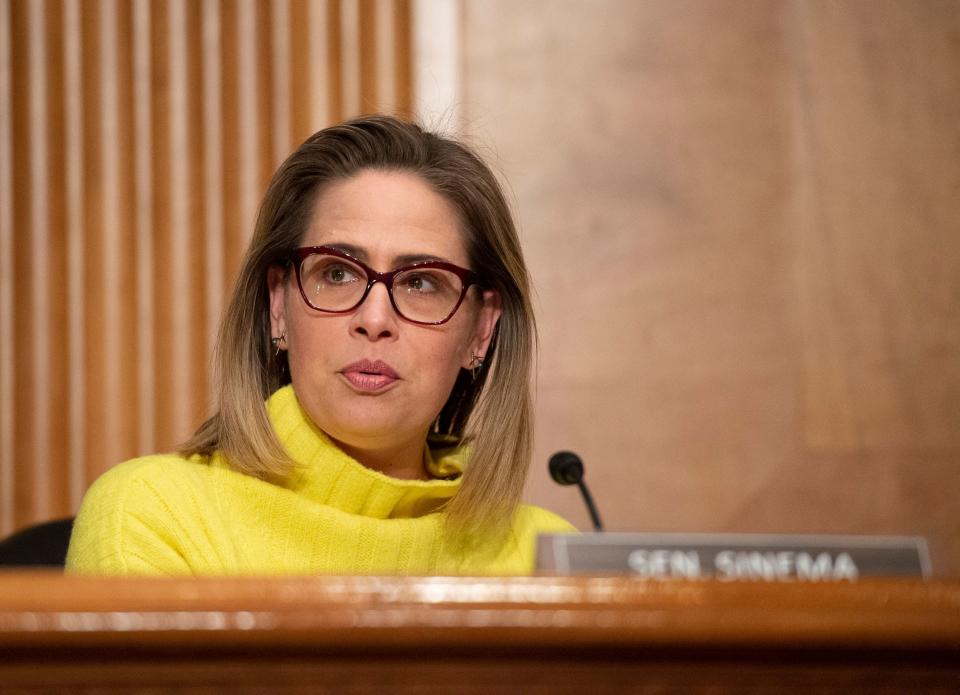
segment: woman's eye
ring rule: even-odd
[[[404,286],[410,291],[420,293],[428,293],[436,291],[437,287],[433,279],[426,275],[420,274],[410,276],[404,280]]]
[[[334,284],[340,284],[353,281],[357,279],[357,276],[351,269],[344,266],[332,266],[327,268],[324,274],[327,281]]]

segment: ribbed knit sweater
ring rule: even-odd
[[[460,451],[434,457],[426,453],[425,467],[436,479],[425,481],[395,479],[368,468],[343,452],[309,420],[289,385],[267,400],[267,411],[279,440],[298,467],[281,486],[234,471],[219,451],[210,457],[196,456],[187,459],[174,454],[147,456],[122,463],[101,476],[89,490],[77,516],[67,558],[67,572],[110,574],[169,574],[173,575],[345,573],[352,574],[525,574],[533,570],[536,534],[572,531],[572,527],[558,516],[536,507],[520,505],[505,539],[452,539],[443,530],[443,514],[436,510],[457,491],[465,457]]]

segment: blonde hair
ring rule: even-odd
[[[529,279],[512,216],[496,177],[477,155],[461,143],[423,130],[417,125],[386,116],[367,116],[319,131],[304,142],[277,170],[261,204],[254,232],[221,327],[214,359],[218,411],[179,449],[182,455],[224,453],[235,469],[262,479],[283,479],[294,465],[276,438],[265,409],[265,399],[290,380],[283,360],[278,362],[271,348],[267,271],[283,263],[300,243],[323,185],[348,178],[366,169],[407,171],[418,175],[457,209],[471,268],[480,276],[483,286],[499,293],[503,312],[481,368],[474,375],[462,369],[432,428],[430,440],[459,443],[470,447],[470,458],[459,489],[445,509],[447,525],[461,533],[506,530],[520,499],[530,461],[532,444],[530,375],[535,345],[535,325],[529,298]]]

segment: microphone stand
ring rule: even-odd
[[[595,532],[603,532],[603,525],[592,497],[583,479],[584,475],[583,463],[577,454],[567,451],[561,451],[550,457],[549,464],[549,471],[552,479],[560,485],[567,485],[576,484],[579,488],[592,522]]]
[[[581,479],[577,484],[581,493],[590,516],[595,532],[603,532],[603,525],[591,495],[584,481]]]

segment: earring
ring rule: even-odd
[[[470,369],[472,378],[476,380],[476,374],[478,370],[482,370],[484,363],[484,357],[480,355],[477,355],[475,351],[471,351],[471,365]]]
[[[279,357],[281,350],[280,345],[285,339],[285,331],[282,331],[280,336],[272,338],[270,342],[271,346],[275,351],[275,358]]]

